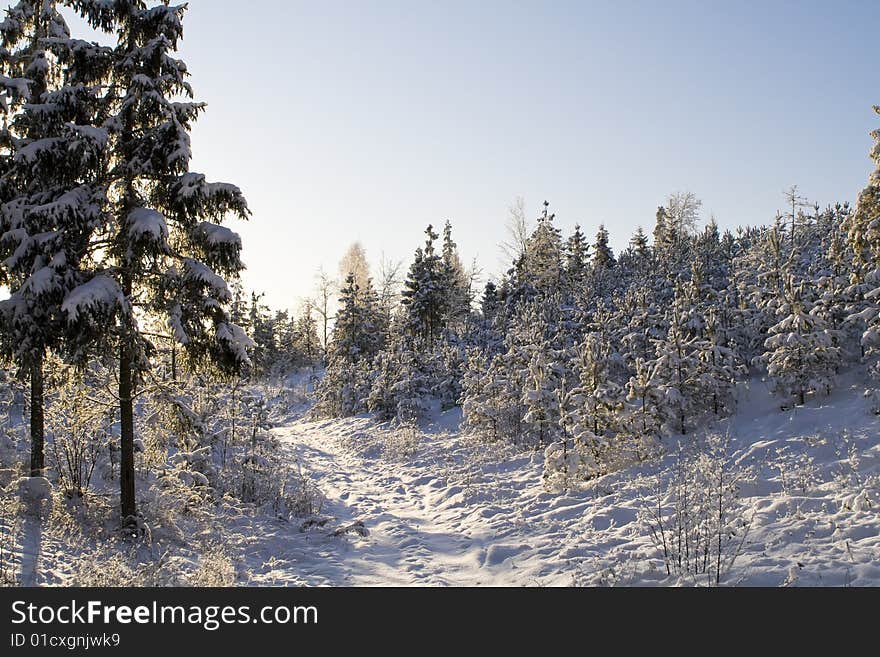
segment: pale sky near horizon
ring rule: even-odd
[[[782,190],[793,184],[819,204],[855,199],[871,169],[869,132],[880,124],[870,107],[880,102],[876,42],[880,2],[512,2],[303,2],[295,0],[190,0],[181,55],[189,66],[197,97],[210,105],[193,133],[194,171],[241,186],[255,215],[249,225],[234,224],[244,239],[245,286],[265,292],[272,307],[291,307],[313,290],[315,272],[322,266],[333,275],[348,244],[360,240],[373,264],[381,254],[409,261],[427,226],[450,219],[465,262],[476,257],[489,275],[505,268],[499,252],[509,205],[522,195],[533,218],[547,198],[565,235],[579,222],[591,238],[604,221],[616,250],[624,247],[638,224],[650,233],[656,208],[671,191],[693,190],[723,228],[769,222],[783,205]]]

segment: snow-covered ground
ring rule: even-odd
[[[274,433],[281,443],[282,455],[316,483],[326,499],[314,515],[285,519],[239,504],[220,504],[206,518],[179,519],[178,538],[155,517],[152,554],[137,567],[113,561],[120,548],[89,544],[89,529],[47,527],[37,514],[23,514],[20,521],[16,581],[27,585],[100,584],[107,572],[123,582],[234,583],[248,585],[471,585],[524,586],[705,584],[708,577],[668,575],[662,553],[652,540],[648,523],[655,490],[675,472],[676,456],[670,440],[668,456],[602,477],[565,493],[546,489],[543,477],[543,454],[486,444],[458,432],[460,410],[436,411],[420,430],[393,428],[365,417],[310,421],[303,405],[280,410]],[[750,527],[734,564],[722,578],[721,585],[788,585],[851,586],[880,585],[880,418],[871,414],[856,382],[845,382],[830,397],[811,399],[805,407],[782,411],[759,380],[741,386],[739,413],[711,429],[727,436],[731,463],[750,472],[742,487],[741,505]],[[82,565],[91,559],[101,563],[97,580]],[[95,527],[109,523],[102,515]]]
[[[311,472],[328,498],[317,522],[307,529],[274,522],[242,526],[229,533],[230,544],[241,548],[252,585],[654,585],[703,582],[667,575],[661,553],[652,543],[644,515],[655,480],[669,475],[675,457],[605,476],[580,491],[549,493],[542,484],[542,453],[514,454],[457,434],[458,410],[441,413],[415,437],[381,426],[366,417],[314,422],[301,418],[274,430],[292,457]],[[831,396],[782,412],[759,381],[742,389],[740,414],[715,428],[729,434],[732,460],[752,468],[753,477],[742,487],[743,504],[751,526],[739,556],[721,583],[731,585],[880,585],[880,419],[869,414],[857,386],[845,386]]]

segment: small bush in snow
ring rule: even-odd
[[[47,423],[52,429],[48,450],[49,462],[57,475],[59,486],[68,497],[83,497],[84,492],[89,488],[92,478],[101,459],[105,454],[111,441],[111,429],[114,419],[112,412],[108,414],[108,407],[87,399],[88,389],[79,375],[73,374],[67,377],[52,396],[47,406]]]
[[[189,585],[196,587],[225,587],[234,586],[236,579],[236,572],[234,563],[226,551],[221,546],[214,546],[207,549],[201,556],[196,569],[187,579]]]
[[[142,557],[137,547],[126,551],[120,551],[121,546],[114,543],[102,544],[99,548],[81,553],[75,558],[74,571],[70,585],[84,587],[166,587],[183,585],[180,566],[167,552],[156,556]]]
[[[384,454],[385,458],[392,460],[405,460],[410,458],[416,454],[418,450],[420,438],[420,433],[418,427],[413,423],[403,423],[385,433],[385,437]]]
[[[544,469],[542,477],[546,488],[550,490],[566,490],[573,487],[579,482],[592,477],[598,473],[598,465],[591,451],[575,441],[565,439],[551,443],[544,451]]]
[[[838,465],[833,473],[835,486],[841,497],[840,506],[844,509],[857,512],[880,508],[880,475],[873,475],[862,472],[862,453],[851,434],[844,429],[836,448],[836,454],[839,459]]]
[[[819,471],[811,455],[802,451],[798,453],[791,454],[781,451],[776,460],[780,475],[783,491],[788,495],[806,495],[820,480]]]
[[[15,552],[16,541],[21,529],[21,517],[22,505],[17,496],[11,490],[7,489],[0,492],[0,586],[13,586],[18,585],[18,570]]]
[[[666,482],[658,475],[653,496],[643,514],[653,542],[662,557],[667,574],[698,583],[717,585],[730,570],[741,553],[750,527],[751,519],[746,517],[746,508],[740,497],[740,484],[752,475],[747,468],[735,463],[728,454],[727,439],[718,435],[709,435],[702,449],[682,448]]]

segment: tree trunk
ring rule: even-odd
[[[120,347],[119,380],[119,392],[121,441],[120,488],[121,514],[124,525],[136,516],[134,457],[133,379],[131,361],[131,352],[127,337],[123,337]]]
[[[30,463],[30,477],[43,477],[45,464],[44,459],[44,395],[43,358],[42,353],[32,365],[30,374],[31,390],[30,419],[31,448]]]
[[[172,382],[176,384],[178,379],[177,372],[177,362],[176,343],[172,337],[172,344],[171,348],[172,350],[171,355],[172,377]]]

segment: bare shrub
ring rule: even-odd
[[[22,505],[17,496],[13,494],[10,489],[0,491],[0,586],[15,586],[19,585],[18,572],[18,564],[15,551],[17,537],[21,530]]]
[[[655,483],[653,497],[641,516],[648,527],[652,541],[661,554],[668,575],[674,575],[710,585],[718,585],[740,555],[750,527],[751,519],[746,517],[746,508],[740,496],[740,485],[752,476],[749,469],[734,462],[728,454],[728,439],[714,433],[707,437],[702,449],[681,448],[665,486],[659,474]]]
[[[383,452],[385,458],[391,460],[407,460],[416,454],[418,450],[420,439],[420,433],[417,424],[407,422],[393,428],[385,433],[384,449]]]
[[[226,587],[233,586],[236,581],[236,571],[235,566],[231,558],[223,547],[215,545],[207,548],[200,557],[197,568],[187,579],[189,585],[196,587]]]

